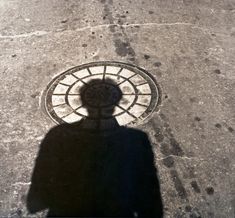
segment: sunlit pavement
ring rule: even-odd
[[[235,103],[235,67],[235,27],[235,2],[230,0],[220,1],[173,1],[169,0],[161,1],[130,1],[96,0],[92,1],[60,0],[27,1],[23,0],[0,0],[0,67],[1,79],[0,100],[1,126],[0,167],[0,217],[30,217],[26,208],[26,201],[33,171],[40,144],[46,134],[55,124],[46,113],[43,107],[43,92],[54,77],[70,68],[91,62],[106,61],[118,61],[132,64],[147,70],[156,81],[161,91],[161,102],[148,117],[134,126],[148,134],[151,143],[160,182],[165,217],[234,217],[234,185]],[[44,217],[44,211],[33,216]]]

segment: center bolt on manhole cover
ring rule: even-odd
[[[157,105],[159,100],[159,93],[158,86],[150,75],[144,70],[138,67],[128,64],[116,62],[96,62],[75,67],[59,75],[51,81],[44,93],[44,104],[46,111],[53,121],[57,123],[72,123],[77,122],[85,118],[96,122],[98,119],[102,127],[102,122],[107,123],[107,121],[115,118],[119,125],[136,124],[140,121],[145,119],[150,115]]]

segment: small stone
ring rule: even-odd
[[[147,61],[150,57],[149,55],[144,55],[144,57]]]
[[[36,98],[40,93],[41,92],[34,92],[36,93],[29,95],[33,98]]]
[[[161,62],[156,62],[155,61],[154,66],[159,67],[161,66]]]
[[[60,22],[62,23],[67,23],[68,19],[65,19]]]
[[[218,124],[215,124],[216,129],[217,128],[221,128],[222,127],[221,124],[217,123]]]
[[[10,56],[15,57],[18,55],[14,54]]]
[[[215,72],[213,73],[220,74],[221,74],[221,71],[218,69],[217,69],[213,71]]]
[[[194,119],[194,120],[199,122],[200,120],[201,122],[201,118],[196,116]]]
[[[214,193],[214,188],[212,187],[208,187],[207,186],[206,191],[208,195],[213,195]]]
[[[130,58],[129,59],[129,60],[134,62],[136,60],[134,59],[136,58],[132,57]]]
[[[187,212],[191,212],[192,208],[191,206],[187,205],[185,207],[185,211]]]
[[[196,193],[200,193],[201,192],[199,187],[196,181],[192,181],[191,184],[191,185],[193,189]]]

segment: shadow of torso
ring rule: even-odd
[[[75,124],[63,124],[52,129],[46,136],[41,145],[32,178],[32,182],[28,196],[28,209],[32,213],[48,208],[48,216],[88,216],[92,217],[105,216],[130,217],[162,217],[162,205],[156,169],[154,165],[154,161],[152,149],[147,136],[144,132],[134,129],[122,127],[118,127],[109,131],[88,131]]]

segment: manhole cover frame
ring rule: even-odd
[[[128,63],[116,61],[101,61],[97,62],[91,62],[76,66],[72,67],[65,71],[54,76],[47,86],[44,90],[41,97],[41,103],[42,109],[47,116],[55,123],[59,125],[67,122],[60,118],[58,116],[53,109],[53,107],[50,100],[51,97],[55,88],[60,82],[56,83],[56,81],[68,74],[71,74],[80,70],[90,67],[105,66],[118,67],[122,68],[127,69],[140,75],[146,80],[150,88],[151,92],[151,99],[150,103],[145,112],[141,115],[135,120],[128,123],[122,126],[139,126],[143,121],[147,122],[152,114],[154,112],[158,111],[161,103],[162,95],[160,87],[155,78],[146,70],[138,66]],[[132,84],[133,88],[136,85]],[[132,108],[130,106],[128,109]],[[79,121],[74,121],[77,122]]]

